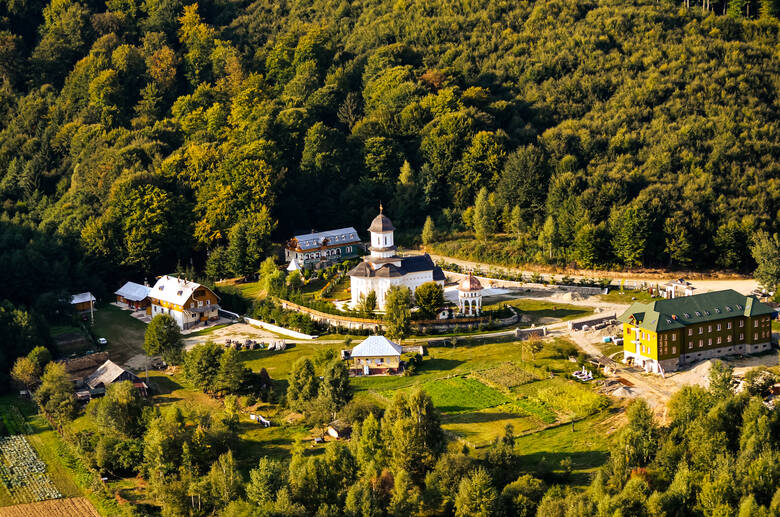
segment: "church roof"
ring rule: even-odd
[[[386,263],[379,265],[374,269],[369,262],[362,262],[349,271],[349,276],[354,277],[378,277],[383,278],[404,276],[409,273],[413,273],[427,271],[433,271],[433,281],[445,279],[443,271],[436,265],[428,254],[422,255],[400,258],[401,263],[400,267],[391,262]]]
[[[351,350],[350,357],[367,357],[390,356],[400,356],[402,353],[402,347],[383,336],[370,336]]]
[[[471,291],[479,291],[483,289],[483,287],[477,278],[470,273],[469,275],[460,281],[457,288],[460,291],[468,292]]]
[[[390,219],[386,216],[380,211],[380,214],[375,217],[371,224],[369,228],[368,227],[369,232],[380,233],[393,231],[395,229]]]

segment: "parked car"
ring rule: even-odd
[[[97,343],[102,346],[107,344],[108,342],[106,338],[102,337],[101,337],[97,339]]]

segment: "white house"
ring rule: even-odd
[[[205,324],[209,321],[217,320],[219,307],[218,302],[219,298],[210,289],[195,282],[168,275],[159,278],[155,284],[150,290],[148,295],[151,303],[151,316],[153,317],[159,314],[168,314],[173,318],[181,329],[187,330],[201,323]]]
[[[380,204],[380,213],[372,222],[368,230],[371,234],[370,255],[363,258],[363,262],[359,264],[349,272],[351,287],[351,304],[354,308],[364,296],[373,290],[376,294],[378,309],[384,310],[386,295],[391,286],[405,286],[413,292],[419,286],[428,282],[435,282],[443,286],[445,277],[441,269],[435,265],[429,254],[402,258],[397,255],[394,243],[394,228],[389,218],[383,214]]]

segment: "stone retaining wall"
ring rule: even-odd
[[[386,325],[383,321],[370,319],[336,315],[322,312],[281,299],[275,300],[285,309],[307,314],[313,321],[330,326],[344,328],[350,330],[366,330],[377,333],[386,329]],[[456,327],[466,330],[472,330],[491,323],[490,317],[477,317],[475,318],[457,318],[441,320],[430,320],[412,321],[411,325],[415,330],[423,332],[440,331],[449,331]],[[515,324],[520,319],[518,314],[513,308],[513,315],[507,318],[492,320],[493,325],[499,327]]]
[[[617,314],[613,313],[608,315],[604,315],[576,321],[571,321],[567,324],[570,330],[582,330],[583,326],[587,325],[592,328],[596,325],[603,323],[608,323],[616,319],[616,315]]]

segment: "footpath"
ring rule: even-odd
[[[661,283],[675,279],[675,275],[671,272],[667,275],[653,274],[638,274],[603,271],[594,271],[590,274],[543,273],[544,276],[553,276],[558,278],[568,276],[576,280],[587,279],[613,278],[613,284],[617,285],[620,281],[642,283]],[[709,278],[696,278],[690,280],[696,288],[703,292],[726,289],[732,289],[743,294],[749,294],[760,286],[754,279],[734,278],[729,279]],[[428,253],[434,261],[454,264],[467,269],[478,269],[487,274],[492,271],[529,276],[539,272],[524,269],[501,266],[485,263],[465,260],[436,254]],[[408,254],[413,255],[423,253],[418,251],[410,250]]]

